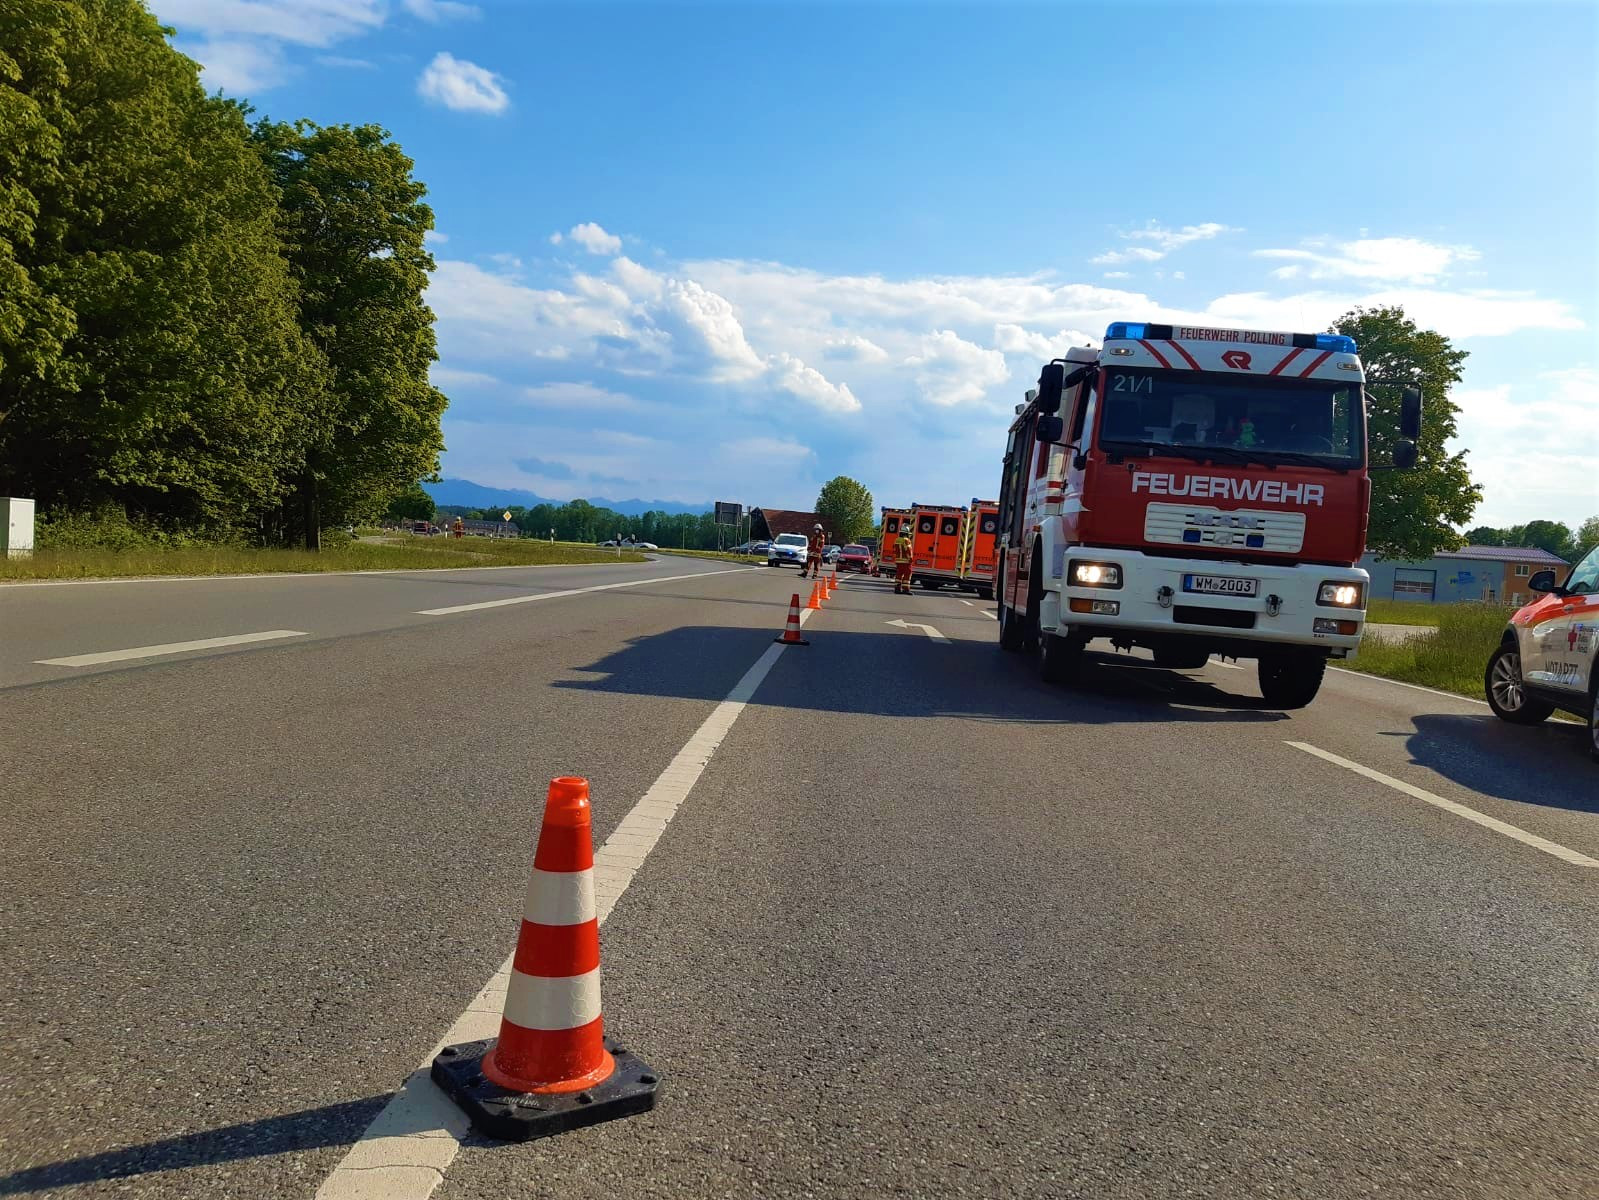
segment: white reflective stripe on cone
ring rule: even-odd
[[[600,972],[598,968],[583,975],[553,978],[530,976],[512,969],[504,1009],[505,1019],[525,1029],[554,1030],[580,1028],[601,1016]]]
[[[592,869],[576,872],[554,872],[534,869],[526,895],[524,917],[530,922],[552,926],[575,925],[594,919],[596,915]]]

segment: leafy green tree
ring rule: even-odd
[[[1519,540],[1508,544],[1536,547],[1573,562],[1574,547],[1572,530],[1563,523],[1547,520],[1534,520],[1521,528]]]
[[[1458,409],[1447,393],[1459,380],[1467,352],[1455,349],[1443,334],[1418,328],[1399,306],[1352,310],[1334,323],[1332,331],[1354,337],[1369,379],[1418,384],[1424,394],[1424,415],[1416,466],[1410,471],[1382,470],[1374,471],[1367,548],[1385,558],[1422,559],[1462,544],[1453,527],[1466,524],[1481,498],[1480,488],[1472,480],[1464,451],[1450,455],[1445,442],[1456,433]],[[1401,385],[1386,382],[1367,385],[1372,398],[1369,414],[1368,437],[1371,464],[1380,467],[1390,462],[1399,434]]]
[[[1599,515],[1595,515],[1584,521],[1573,536],[1572,551],[1572,559],[1574,563],[1599,544]]]
[[[318,404],[326,383],[325,364],[296,321],[296,289],[280,253],[274,188],[251,148],[243,111],[236,104],[204,95],[195,64],[168,46],[162,29],[138,0],[8,0],[0,9],[0,469],[10,489],[32,494],[49,510],[119,507],[138,516],[200,528],[259,527],[262,514],[277,505],[294,462],[303,456],[304,415]]]
[[[433,261],[422,240],[434,222],[424,186],[412,177],[413,163],[383,129],[374,125],[321,127],[304,120],[291,124],[262,121],[255,128],[255,144],[279,189],[287,256],[300,289],[300,319],[308,335],[325,356],[333,373],[328,405],[317,415],[301,466],[301,528],[311,546],[322,522],[379,511],[418,480],[435,478],[443,442],[439,422],[448,401],[428,380],[429,365],[437,358],[432,314],[423,299]]]
[[[823,485],[816,500],[815,509],[831,532],[833,537],[841,543],[853,542],[870,534],[877,520],[871,494],[862,483],[840,474]]]
[[[432,498],[420,484],[415,485],[394,497],[388,506],[387,514],[390,518],[429,521],[433,521],[435,514],[435,504]]]
[[[1469,530],[1463,535],[1467,544],[1486,546],[1503,546],[1507,544],[1505,538],[1505,530],[1486,526],[1478,526]]]

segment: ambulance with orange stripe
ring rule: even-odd
[[[1354,340],[1342,335],[1269,332],[1118,322],[1108,328],[1102,348],[1078,348],[1045,365],[1010,428],[1001,482],[996,573],[1000,644],[1009,651],[1035,650],[1045,679],[1064,682],[1076,673],[1087,641],[1103,638],[1119,649],[1146,648],[1163,668],[1198,669],[1213,655],[1256,660],[1261,693],[1272,707],[1300,708],[1315,698],[1328,661],[1356,651],[1364,621],[1369,578],[1356,564],[1364,550],[1370,500],[1366,376]],[[1422,404],[1419,388],[1400,385],[1400,437],[1386,448],[1393,469],[1414,465]]]
[[[976,593],[984,599],[993,599],[993,585],[998,528],[998,502],[974,498],[968,510],[962,537],[960,556],[960,579],[962,589]]]
[[[908,527],[913,521],[913,515],[910,510],[893,508],[883,506],[881,510],[881,526],[882,532],[876,554],[874,574],[886,574],[892,577],[894,573],[893,564],[894,544],[903,528]]]

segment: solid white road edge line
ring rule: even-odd
[[[1228,669],[1239,670],[1246,669],[1237,664],[1227,663],[1223,661],[1217,656],[1211,656],[1210,660],[1210,664]]]
[[[1381,676],[1330,665],[1330,669],[1340,673],[1365,680],[1371,680],[1427,693],[1464,703],[1470,703],[1485,707],[1489,707],[1485,700],[1460,695],[1424,686],[1391,679]]]
[[[1288,745],[1392,788],[1405,794],[1551,855],[1575,866],[1595,868],[1599,866],[1598,860],[1543,838],[1473,809],[1306,743],[1287,740]]]
[[[495,1037],[498,1032],[514,957],[510,954],[319,1188],[315,1200],[426,1200],[439,1185],[470,1127],[466,1116],[430,1081],[431,1061],[444,1045]],[[776,642],[768,648],[699,727],[595,855],[594,876],[597,919],[602,926],[742,712],[785,648]],[[818,610],[801,610],[802,626]]]
[[[683,575],[647,578],[580,588],[530,594],[494,600],[416,611],[415,615],[441,616],[522,604],[537,601],[661,583],[756,570],[753,566],[729,568]]]
[[[34,664],[67,667],[83,667],[144,658],[310,635],[302,631],[284,630],[272,630],[255,633],[227,636],[38,660]]]

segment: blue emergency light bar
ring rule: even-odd
[[[1114,322],[1108,326],[1105,337],[1107,341],[1112,339],[1133,340],[1155,339],[1168,340],[1174,337],[1174,327],[1170,325],[1146,323]],[[1296,333],[1289,335],[1291,345],[1297,348],[1349,354],[1357,354],[1357,346],[1353,339],[1345,335]]]

